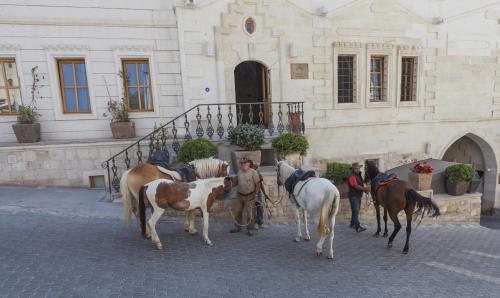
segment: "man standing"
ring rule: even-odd
[[[258,198],[258,194],[260,193],[260,179],[257,171],[250,167],[250,161],[245,157],[240,160],[240,168],[237,179],[237,194],[234,207],[235,221],[236,219],[235,228],[230,231],[230,233],[236,233],[240,231],[242,221],[243,209],[246,208],[247,218],[247,236],[254,236],[250,230],[253,225],[253,209],[255,202]]]
[[[352,213],[350,227],[355,229],[358,233],[366,230],[366,228],[361,226],[359,219],[359,216],[361,204],[361,198],[364,192],[370,191],[369,186],[363,186],[364,182],[362,178],[360,167],[361,168],[358,162],[353,163],[351,168],[352,172],[348,179],[348,184],[349,190],[348,195],[350,203]]]

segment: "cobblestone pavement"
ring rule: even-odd
[[[410,255],[402,255],[404,228],[398,237],[393,249],[386,249],[386,239],[372,238],[373,227],[358,235],[343,222],[336,226],[335,250],[337,258],[333,261],[316,257],[314,251],[316,236],[311,242],[293,243],[295,227],[288,225],[272,225],[250,237],[243,234],[229,234],[230,221],[211,221],[210,236],[215,245],[211,248],[204,246],[200,235],[192,236],[186,234],[179,220],[162,220],[157,228],[167,250],[156,251],[150,241],[141,238],[135,224],[126,229],[121,218],[121,205],[95,201],[86,191],[76,195],[62,191],[56,198],[50,198],[51,191],[42,190],[41,198],[29,198],[29,191],[21,197],[13,198],[14,193],[22,193],[23,189],[0,188],[0,297],[234,297],[498,297],[500,292],[500,231],[475,225],[422,225],[413,231]],[[85,211],[78,215],[77,205]]]

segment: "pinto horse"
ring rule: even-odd
[[[161,167],[149,164],[141,164],[123,173],[120,182],[120,189],[122,196],[124,210],[125,224],[129,224],[133,212],[140,226],[139,207],[139,191],[142,186],[156,179],[165,179],[182,181],[182,177],[175,171],[171,171]],[[194,167],[196,178],[224,177],[228,175],[230,170],[228,162],[218,159],[210,158],[191,161],[189,165]],[[192,234],[197,234],[194,223],[195,215],[194,210],[186,212],[185,226],[185,230]],[[148,227],[146,227],[146,237],[150,237],[150,232]]]
[[[146,237],[146,217],[145,215],[146,203],[152,207],[153,213],[147,224],[151,231],[151,237],[153,242],[159,250],[164,249],[156,231],[156,224],[164,212],[167,207],[182,211],[191,211],[197,208],[201,209],[203,217],[203,237],[207,245],[212,246],[213,244],[208,236],[209,217],[209,213],[215,200],[228,193],[231,189],[231,180],[228,176],[221,178],[200,179],[190,183],[181,182],[164,179],[158,179],[148,183],[141,187],[139,194],[139,210],[142,234]]]
[[[406,234],[406,242],[403,251],[404,255],[409,252],[409,241],[412,228],[411,225],[414,214],[423,216],[426,214],[432,217],[439,216],[440,212],[439,207],[429,198],[423,196],[416,192],[408,182],[394,178],[384,181],[382,178],[387,176],[379,171],[375,164],[368,162],[365,175],[371,182],[371,191],[376,211],[377,223],[377,231],[374,236],[378,236],[381,230],[380,221],[380,206],[384,207],[385,235],[387,235],[387,212],[394,224],[394,230],[389,238],[388,247],[392,247],[394,239],[401,228],[401,225],[398,218],[398,213],[404,210],[407,219]]]
[[[298,182],[293,188],[291,195],[294,199],[293,205],[296,207],[297,229],[297,234],[296,241],[301,238],[300,215],[300,210],[304,211],[307,238],[309,235],[307,229],[307,212],[320,214],[317,232],[320,238],[316,246],[316,252],[319,257],[323,252],[323,244],[328,234],[329,236],[329,251],[327,257],[332,260],[334,256],[333,246],[335,219],[340,203],[340,194],[337,188],[327,179],[315,177],[311,177],[306,180]],[[279,161],[277,164],[277,182],[278,186],[284,185],[285,181],[297,171],[285,161]]]

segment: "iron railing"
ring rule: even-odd
[[[236,103],[198,104],[190,109],[155,129],[150,133],[117,153],[102,163],[102,168],[107,169],[108,183],[108,190],[111,195],[113,190],[119,192],[119,174],[120,170],[130,169],[132,165],[148,162],[155,151],[160,151],[170,160],[172,155],[177,154],[183,142],[195,138],[205,138],[215,141],[225,140],[230,131],[240,123],[247,123],[254,124],[263,130],[266,137],[272,137],[291,131],[301,134],[305,132],[303,102],[282,102],[260,103]]]

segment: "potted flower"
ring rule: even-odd
[[[249,124],[241,124],[236,127],[230,131],[228,135],[228,139],[231,145],[237,146],[243,149],[243,150],[231,152],[231,155],[233,166],[236,170],[239,170],[239,161],[242,157],[246,157],[252,160],[259,167],[261,160],[261,153],[260,148],[264,141],[264,135],[262,130],[258,126]]]
[[[286,158],[292,166],[296,167],[300,166],[300,157],[306,154],[307,150],[309,146],[307,139],[303,136],[292,132],[281,134],[281,135],[272,141],[272,147],[275,153],[281,158]]]
[[[218,147],[211,142],[205,139],[200,138],[195,140],[190,140],[184,143],[181,147],[178,154],[178,160],[186,164],[194,160],[212,157],[218,157]]]
[[[447,167],[445,171],[447,193],[451,195],[456,196],[462,195],[468,190],[469,186],[474,174],[473,168],[469,165],[461,164],[458,164]]]
[[[411,170],[408,174],[408,178],[411,185],[418,191],[423,190],[427,190],[431,188],[433,167],[426,161],[422,162],[424,163],[417,162],[415,166],[413,166]]]
[[[109,90],[105,77],[104,79],[105,85],[108,92],[108,96],[109,100],[107,106],[108,111],[112,117],[110,125],[112,133],[113,139],[122,139],[133,138],[136,136],[135,127],[135,123],[129,119],[128,108],[124,101],[124,95],[120,102],[112,99]],[[118,75],[123,81],[123,75],[121,71]]]
[[[40,77],[38,73],[38,66],[36,66],[31,69],[31,73],[33,81],[31,88],[31,103],[28,105],[21,104],[18,108],[17,123],[12,125],[16,138],[19,143],[30,143],[39,142],[41,139],[41,130],[40,123],[36,122],[37,118],[41,115],[37,113],[36,98],[40,95],[39,88]],[[41,78],[44,79],[43,75]]]
[[[338,189],[342,198],[348,197],[348,188],[347,181],[349,176],[351,172],[351,165],[343,163],[331,162],[333,163],[327,163],[327,167],[325,177],[334,183]]]

